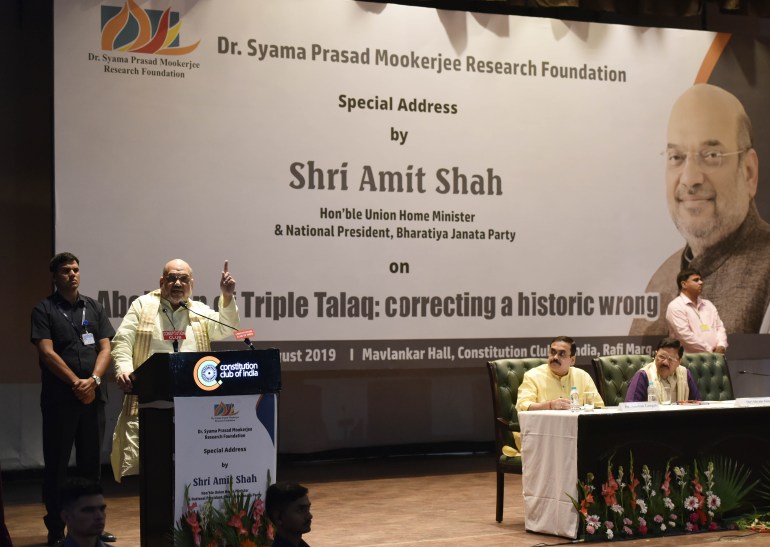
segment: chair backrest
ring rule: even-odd
[[[611,356],[601,356],[592,360],[598,380],[598,389],[606,406],[616,406],[625,399],[629,383],[634,374],[653,359],[647,355],[613,355]]]
[[[734,399],[733,391],[726,360],[724,354],[703,352],[705,353],[685,353],[681,363],[691,372],[698,386],[702,399],[710,401],[730,400]]]
[[[518,389],[526,372],[547,362],[547,359],[539,358],[529,358],[527,359],[502,359],[488,362],[487,364],[492,392],[493,410],[496,423],[499,419],[509,424],[510,432],[496,425],[495,429],[496,443],[500,449],[504,446],[514,446],[512,431],[520,431],[519,423],[516,408]]]

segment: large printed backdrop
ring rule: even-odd
[[[657,265],[683,244],[666,210],[662,159],[667,115],[673,100],[693,82],[715,37],[714,33],[640,28],[477,14],[335,0],[181,1],[148,3],[55,4],[55,101],[56,249],[73,251],[82,259],[84,292],[100,299],[117,325],[133,297],[156,287],[163,263],[172,257],[186,258],[194,267],[195,295],[214,305],[223,261],[229,259],[244,326],[253,327],[261,343],[280,347],[286,367],[442,366],[494,357],[543,355],[542,337],[563,333],[587,340],[583,355],[650,349],[625,336],[634,317],[654,318],[663,311],[656,295],[643,292]]]

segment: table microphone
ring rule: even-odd
[[[185,302],[180,302],[180,306],[193,313],[199,316],[229,328],[235,331],[239,330],[237,328],[212,318],[204,315],[194,310],[187,306]],[[251,350],[257,350],[253,344],[247,336],[243,341]]]
[[[740,372],[739,370],[739,374],[748,374],[755,375],[759,376],[770,377],[770,374],[763,373],[745,370],[741,370]]]

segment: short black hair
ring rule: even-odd
[[[284,483],[275,483],[269,486],[266,492],[265,501],[265,509],[271,520],[275,523],[283,512],[290,504],[308,494],[308,489],[300,484],[282,482]]]
[[[79,264],[79,260],[74,254],[67,252],[57,253],[54,257],[52,257],[49,263],[49,269],[51,273],[56,273],[60,266],[74,262]]]
[[[682,285],[681,287],[682,282],[687,281],[690,277],[694,275],[701,276],[701,273],[697,270],[693,268],[689,268],[682,269],[677,276],[677,295],[682,289]]]
[[[564,342],[570,344],[571,352],[570,356],[574,356],[576,353],[576,345],[575,341],[571,338],[567,336],[558,336],[553,339],[549,345],[549,347],[555,342]]]
[[[81,497],[104,494],[101,485],[97,482],[80,477],[70,477],[65,480],[59,490],[59,496],[60,506],[66,509],[76,503]]]
[[[678,351],[679,359],[683,356],[684,351],[683,347],[678,339],[669,337],[670,338],[663,338],[658,344],[656,348],[656,354],[659,349],[664,348],[669,348],[674,349]]]

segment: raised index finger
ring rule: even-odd
[[[224,266],[223,270],[225,274],[228,273],[228,260],[225,260],[224,265]]]

